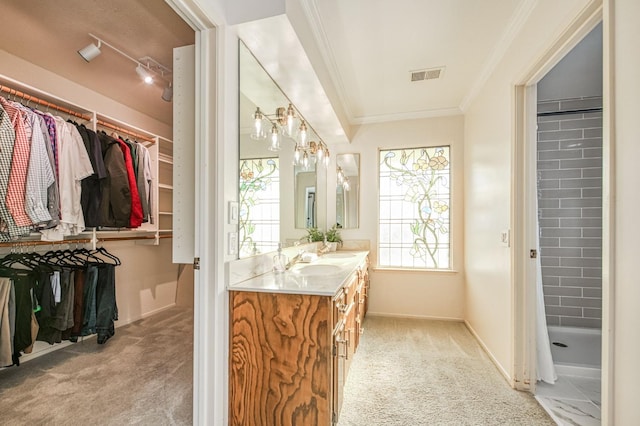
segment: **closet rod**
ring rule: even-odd
[[[26,240],[10,242],[1,242],[0,247],[27,247],[32,246],[55,245],[80,244],[85,244],[92,243],[92,239],[67,239],[69,240],[55,241],[48,241],[36,240],[30,241]],[[158,238],[172,238],[172,234],[165,234],[157,236],[153,235],[125,237],[108,237],[98,238],[96,242],[126,241],[141,240],[150,240]]]
[[[537,113],[538,117],[546,116],[563,115],[574,114],[578,114],[594,112],[601,112],[603,111],[602,107],[595,107],[593,108],[578,109],[570,110],[557,111],[541,112]]]
[[[68,115],[76,117],[89,122],[92,120],[92,116],[86,116],[70,109],[47,101],[17,90],[0,84],[0,91],[7,93],[16,97],[19,97],[29,102],[33,102],[38,104],[64,113]]]
[[[100,126],[115,130],[115,131],[124,133],[137,139],[140,139],[151,143],[155,143],[155,138],[137,133],[102,120],[98,119],[97,121],[97,125]]]

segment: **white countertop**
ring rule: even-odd
[[[334,296],[350,277],[357,267],[365,261],[368,251],[339,251],[328,253],[309,263],[299,262],[283,273],[269,272],[228,286],[228,291],[243,291],[300,294],[308,294],[324,296]]]

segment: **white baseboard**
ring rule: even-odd
[[[367,316],[383,317],[398,318],[418,319],[433,320],[444,321],[461,322],[465,321],[461,318],[443,317],[420,315],[415,315],[401,314],[378,312],[372,312],[367,312]]]
[[[514,380],[498,361],[496,357],[492,353],[467,320],[464,320],[464,324],[474,337],[479,344],[502,375],[510,386],[515,389],[515,382]]]

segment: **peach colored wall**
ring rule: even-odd
[[[464,311],[463,228],[463,172],[464,168],[463,147],[464,120],[462,116],[451,116],[363,125],[356,130],[351,144],[336,145],[331,151],[333,156],[342,153],[360,153],[361,158],[360,197],[360,223],[358,229],[346,229],[341,232],[343,239],[365,239],[370,241],[372,262],[370,312],[379,315],[429,317],[462,320]],[[453,272],[376,271],[377,259],[378,164],[379,149],[427,146],[451,145],[452,183],[452,204],[451,216]],[[327,223],[335,223],[335,191],[328,191],[328,202]],[[335,174],[328,173],[328,188],[336,187]]]

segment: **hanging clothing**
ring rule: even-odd
[[[29,158],[29,164],[26,183],[25,209],[31,220],[34,224],[47,223],[52,219],[48,207],[48,189],[55,181],[52,167],[48,157],[46,144],[42,130],[39,117],[31,111],[23,111],[28,118],[31,129],[31,148]]]
[[[148,149],[144,145],[137,143],[138,156],[137,177],[137,185],[139,190],[143,214],[143,222],[154,223],[152,215],[153,207],[153,189],[152,191],[153,176],[151,166],[151,156]]]
[[[15,132],[8,113],[3,109],[4,102],[1,102],[2,98],[0,98],[0,241],[8,241],[17,237],[29,234],[31,228],[25,227],[19,227],[16,223],[6,202],[15,138]]]
[[[36,111],[36,115],[39,119],[40,123],[40,128],[45,142],[46,154],[48,160],[54,177],[54,181],[47,189],[47,208],[51,218],[49,222],[43,225],[41,229],[49,229],[54,228],[59,224],[60,214],[60,200],[57,179],[57,174],[53,151],[53,145],[51,141],[51,135],[47,124],[46,117]]]
[[[9,298],[12,284],[10,279],[5,277],[0,277],[0,367],[9,366],[13,363],[12,359],[13,349],[11,327],[9,316]]]
[[[55,117],[56,129],[59,140],[59,172],[60,208],[61,214],[60,223],[56,228],[49,230],[42,230],[42,240],[60,240],[69,235],[76,235],[84,230],[85,226],[81,203],[81,180],[94,173],[86,148],[79,133],[74,125],[66,122],[61,117]]]
[[[0,96],[0,103],[9,116],[13,127],[15,131],[15,137],[11,162],[6,198],[6,204],[15,221],[16,225],[23,227],[28,227],[33,223],[26,212],[24,203],[25,197],[26,179],[29,161],[30,145],[27,132],[25,128],[25,120],[22,111],[10,102]]]
[[[130,189],[131,203],[130,219],[129,222],[128,227],[133,228],[139,227],[142,223],[143,211],[137,186],[133,162],[129,146],[121,139],[116,139],[119,145],[124,157],[128,181]]]
[[[101,181],[102,196],[101,203],[101,210],[102,226],[107,227],[129,227],[131,208],[131,196],[127,171],[124,158],[117,141],[103,132],[98,133],[101,144],[104,162],[107,172],[107,177]]]
[[[85,226],[90,227],[97,227],[101,226],[102,222],[100,207],[102,197],[101,180],[107,178],[107,171],[105,167],[100,140],[95,132],[86,128],[83,124],[76,127],[82,138],[90,159],[94,173],[81,181],[81,204],[84,215],[85,222]]]

